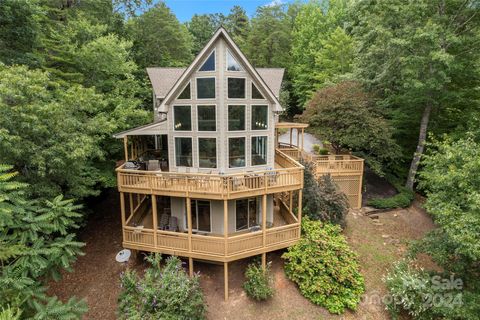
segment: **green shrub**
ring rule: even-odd
[[[177,257],[171,257],[167,259],[164,267],[160,267],[161,255],[154,254],[146,258],[151,265],[146,271],[143,278],[140,278],[135,271],[127,270],[121,277],[121,281],[122,291],[119,297],[119,319],[193,319],[205,319],[206,307],[204,300],[203,294],[199,285],[198,274],[191,278],[186,274],[182,267],[181,262]]]
[[[356,255],[349,247],[345,238],[341,233],[340,227],[332,224],[325,224],[305,218],[302,223],[302,237],[298,243],[291,247],[282,256],[286,261],[284,266],[287,277],[296,283],[304,296],[314,303],[324,307],[331,313],[339,314],[344,312],[346,308],[355,310],[364,291],[364,279],[360,273]]]
[[[270,268],[271,268],[270,263],[268,263],[265,270],[257,263],[252,263],[248,265],[245,273],[246,281],[243,285],[243,287],[247,295],[252,298],[259,301],[268,299],[268,298],[272,297],[274,292],[272,284],[273,279],[272,278]]]
[[[320,148],[318,152],[319,155],[328,155],[329,153],[328,149],[324,148]]]
[[[375,208],[381,209],[385,209],[404,208],[410,206],[414,199],[414,192],[403,186],[397,183],[393,184],[399,193],[391,197],[385,198],[375,198],[368,201],[367,204]]]
[[[312,147],[312,149],[315,154],[319,154],[321,147],[319,144],[313,144]]]
[[[304,162],[303,165],[305,166],[304,177],[303,208],[303,214],[315,220],[319,220],[325,222],[329,222],[343,226],[345,225],[345,218],[349,208],[348,200],[344,193],[342,193],[329,175],[325,175],[317,180],[312,170],[312,164],[308,162]]]

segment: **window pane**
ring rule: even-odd
[[[215,78],[197,78],[197,98],[202,99],[206,99],[215,98]]]
[[[204,168],[217,168],[216,149],[216,138],[199,138],[199,167]]]
[[[210,201],[198,200],[196,200],[196,204],[197,220],[198,223],[197,228],[198,231],[211,232],[210,213]]]
[[[243,137],[239,138],[229,138],[229,167],[231,168],[240,167],[244,167],[245,165],[245,139],[246,138]]]
[[[189,106],[174,106],[174,130],[179,131],[191,131],[192,127],[191,122],[191,107]]]
[[[215,69],[215,51],[213,51],[209,57],[207,59],[199,70],[200,71],[214,71]]]
[[[231,53],[227,50],[227,70],[230,71],[241,71],[243,70],[241,66],[236,60]]]
[[[266,130],[268,127],[268,106],[263,105],[259,106],[260,105],[254,105],[256,106],[252,106],[252,110],[251,125],[252,130]]]
[[[255,85],[256,84],[252,83],[252,99],[265,99],[261,92],[258,89]]]
[[[216,115],[215,106],[213,105],[199,105],[200,106],[197,106],[198,117],[197,115],[198,121],[198,130],[201,131],[215,131],[216,129]]]
[[[191,99],[191,95],[190,82],[184,89],[180,95],[179,94],[178,99]]]
[[[228,78],[228,98],[245,98],[245,79],[243,78]]]
[[[176,166],[180,166],[191,167],[192,165],[192,138],[176,137],[175,140],[175,150],[176,162]]]
[[[245,106],[241,105],[229,105],[228,108],[228,131],[234,131],[245,130]]]
[[[258,225],[257,220],[257,203],[256,198],[250,198],[249,201],[249,210],[248,214],[249,216],[248,223],[248,227],[250,227]]]
[[[242,199],[236,201],[236,230],[243,230],[248,228],[248,199]]]
[[[252,145],[251,146],[251,157],[252,165],[263,165],[267,163],[267,138],[266,136],[262,136],[260,137],[252,137],[251,140]]]

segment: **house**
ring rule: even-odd
[[[297,161],[303,151],[303,131],[309,125],[298,123],[279,123],[279,113],[283,110],[279,100],[283,69],[273,68],[254,68],[224,29],[219,28],[188,68],[147,68],[153,89],[154,122],[114,135],[124,141],[125,163],[116,169],[120,196],[124,248],[188,257],[190,274],[194,272],[194,260],[210,261],[223,264],[225,277],[225,300],[228,296],[228,262],[260,254],[265,267],[267,252],[289,247],[299,240],[302,215],[302,194],[304,167]],[[290,130],[290,143],[286,145],[278,143],[279,131]],[[292,142],[292,130],[297,130],[297,143]]]

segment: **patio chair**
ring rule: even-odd
[[[161,230],[165,230],[168,226],[169,222],[169,215],[165,213],[163,213],[160,218],[159,224],[158,228]]]

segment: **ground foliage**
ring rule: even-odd
[[[244,282],[243,287],[247,295],[252,298],[259,301],[266,300],[273,296],[274,292],[273,285],[273,279],[271,273],[271,263],[267,263],[265,270],[262,267],[257,261],[248,265],[245,274],[246,281]]]

